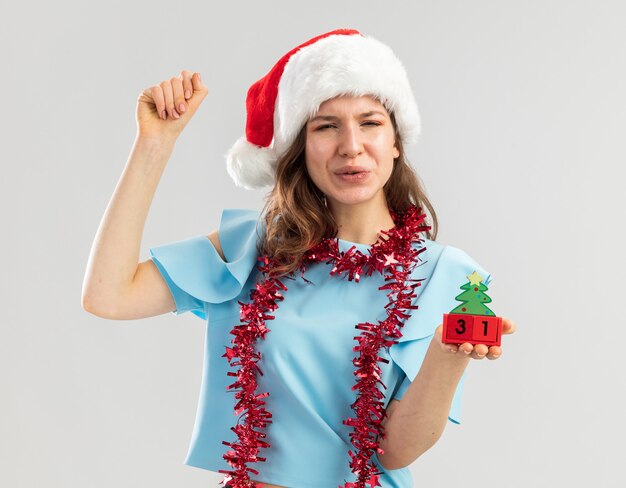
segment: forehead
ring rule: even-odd
[[[319,106],[317,113],[312,116],[330,114],[335,112],[360,113],[375,111],[382,112],[383,114],[387,114],[387,110],[381,102],[373,97],[368,95],[361,96],[343,95],[325,101]]]

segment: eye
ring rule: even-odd
[[[329,128],[337,127],[335,125],[331,124],[325,124],[320,126],[315,129],[316,131],[323,130]]]
[[[378,126],[383,125],[379,122],[375,121],[367,121],[362,124],[364,125],[374,126]]]

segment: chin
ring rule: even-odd
[[[367,189],[361,189],[359,190],[346,191],[339,193],[331,194],[327,194],[327,198],[331,199],[335,203],[342,205],[353,205],[365,203],[373,200],[377,192],[368,191]]]

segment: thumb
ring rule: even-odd
[[[517,327],[516,327],[515,323],[510,320],[511,319],[505,318],[503,316],[502,320],[503,328],[502,333],[505,334],[511,334],[515,332]]]
[[[202,82],[199,73],[194,73],[191,79],[192,82],[193,92],[190,98],[185,100],[188,106],[188,112],[191,117],[196,111],[208,93],[208,88]]]
[[[200,73],[194,73],[191,79],[193,88],[192,98],[197,94],[201,95],[201,100],[206,96],[208,92],[208,88],[203,83],[201,79]]]

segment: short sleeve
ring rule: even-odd
[[[219,224],[219,239],[226,261],[224,261],[206,235],[200,235],[151,248],[150,253],[152,260],[163,277],[171,292],[177,309],[172,312],[177,315],[190,311],[199,318],[207,320],[206,303],[220,303],[233,299],[239,295],[258,259],[257,242],[261,236],[263,227],[259,222],[259,211],[247,209],[224,209]]]
[[[459,287],[469,280],[467,276],[475,271],[483,277],[483,282],[488,286],[492,278],[489,273],[463,250],[450,246],[443,246],[433,241],[426,241],[425,263],[415,268],[418,276],[426,278],[416,290],[418,294],[414,304],[418,306],[407,319],[401,331],[403,335],[389,350],[391,358],[404,372],[406,376],[392,397],[399,401],[419,372],[435,330],[443,322],[443,313],[448,313],[460,303],[454,299],[461,291]],[[458,384],[451,406],[448,417],[450,421],[459,424],[461,416],[461,403],[466,373],[465,371]]]

